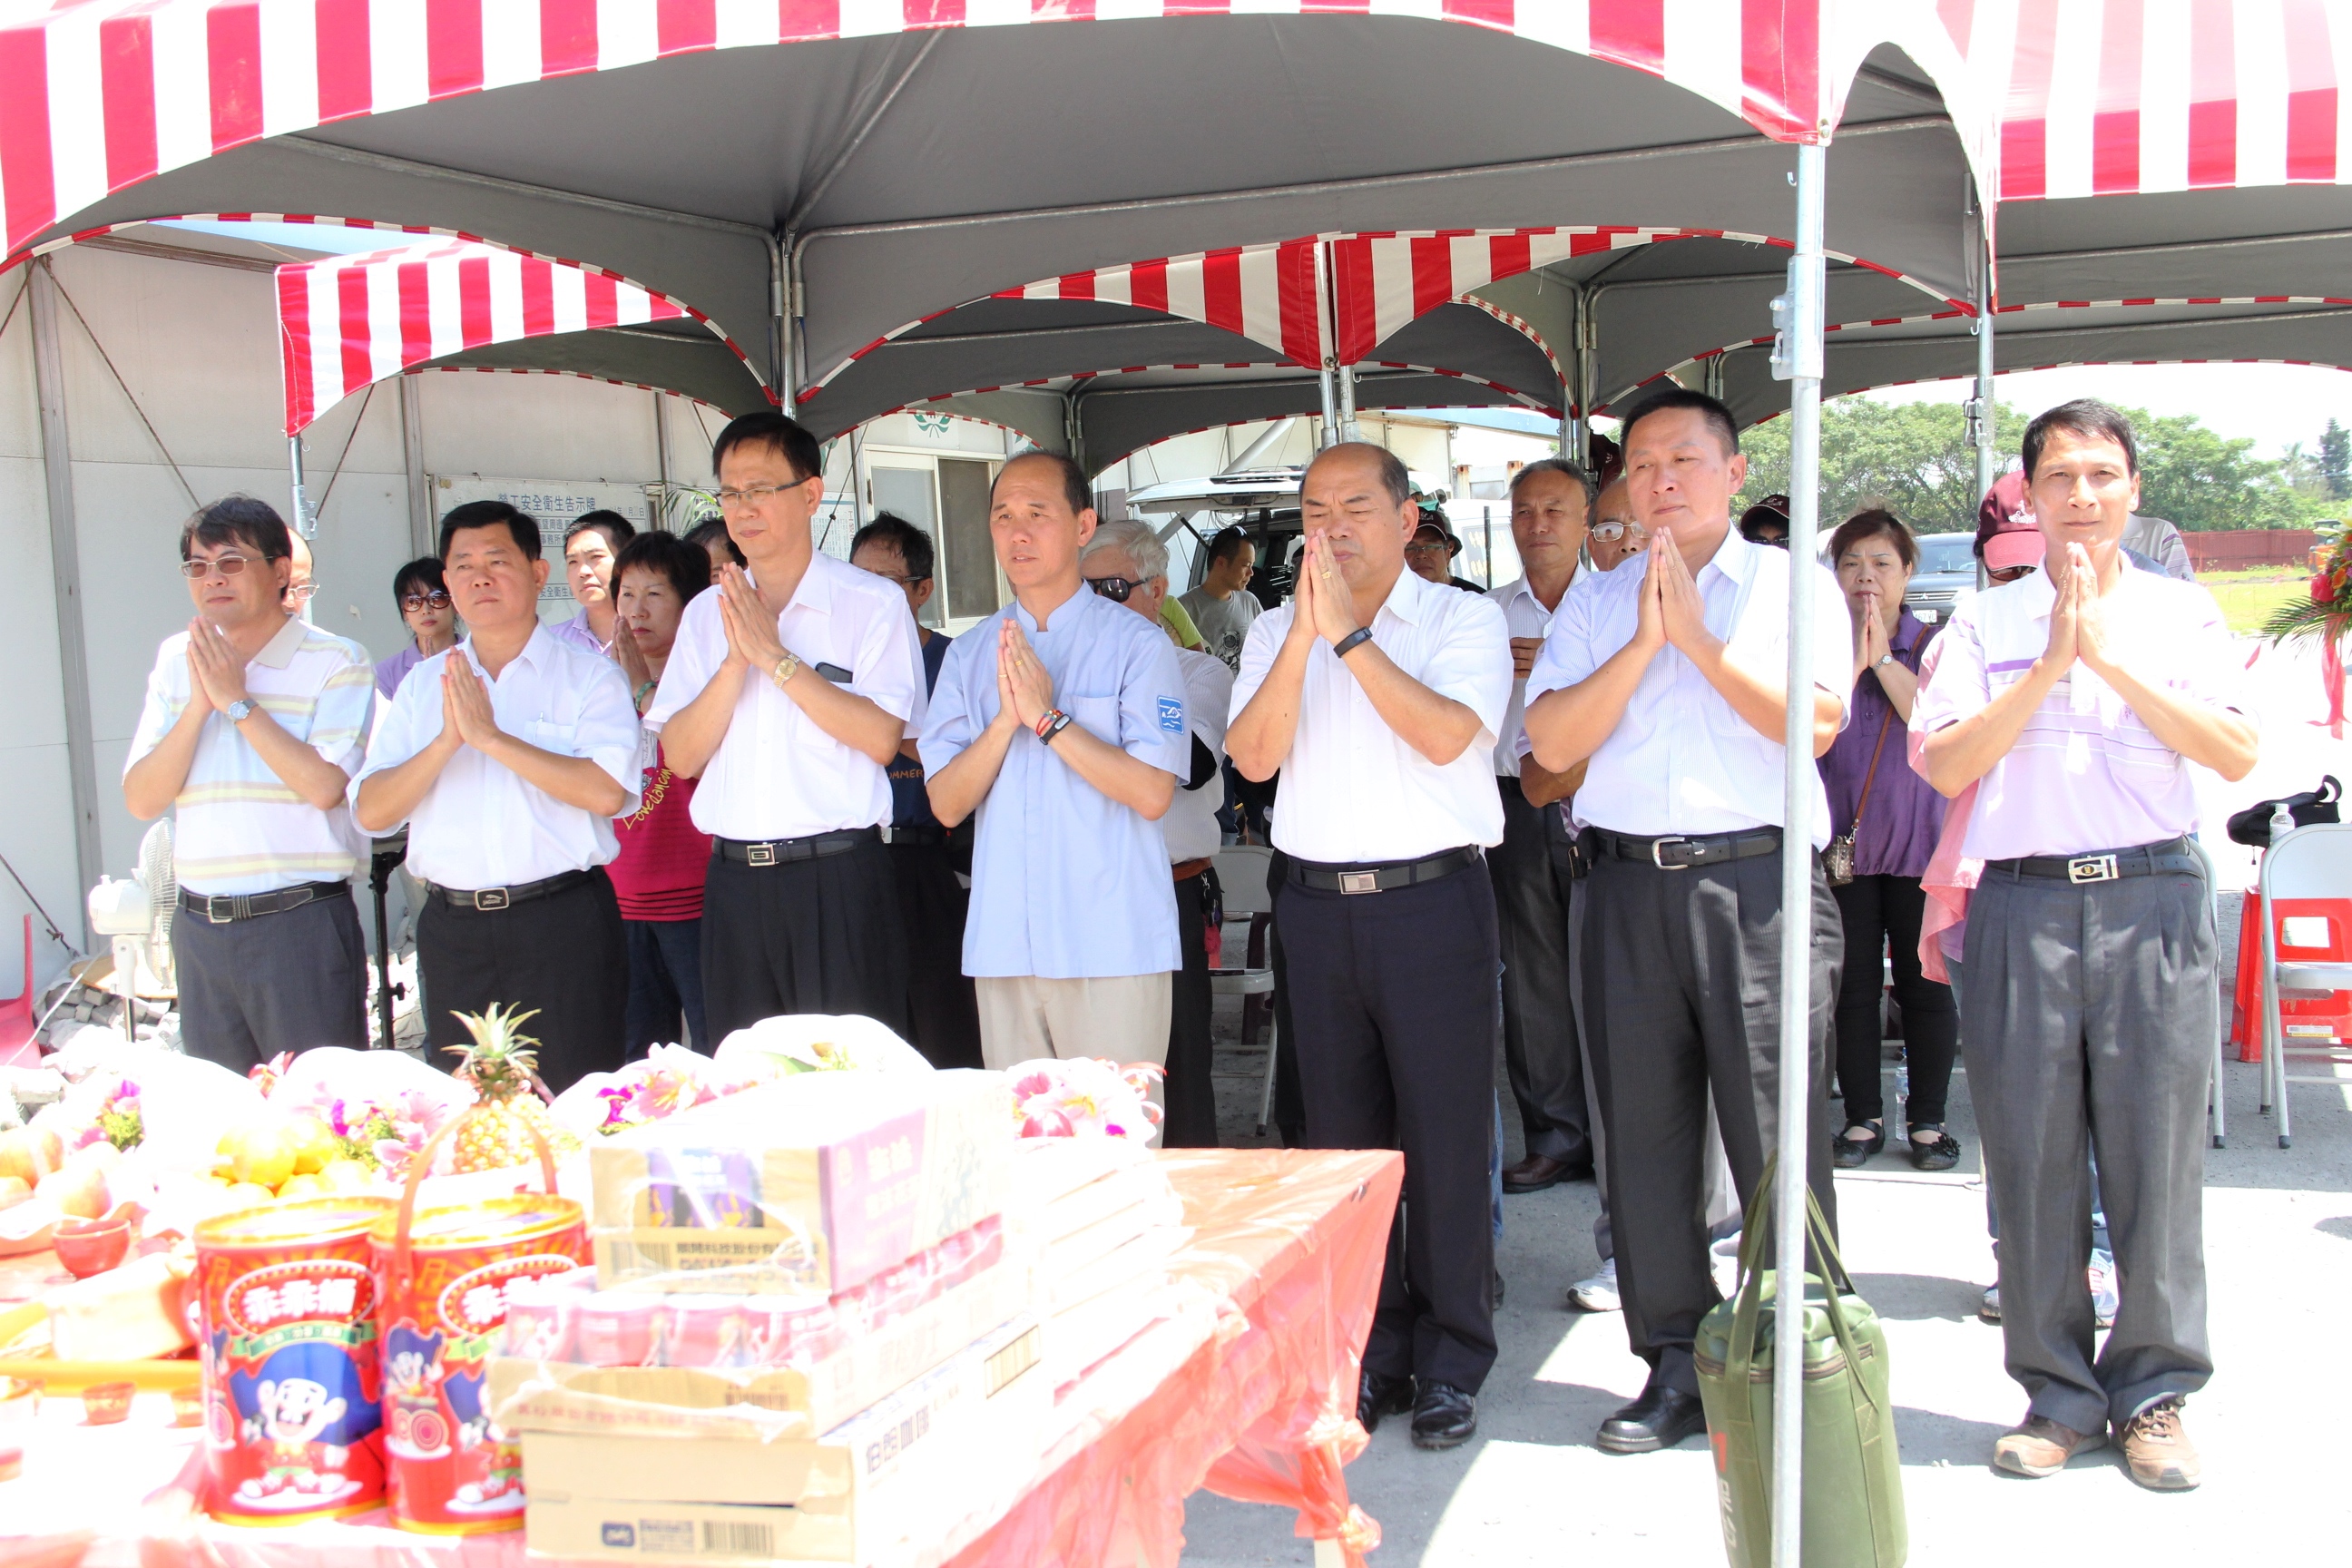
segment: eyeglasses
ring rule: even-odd
[[[235,553],[225,553],[207,560],[197,558],[184,559],[180,568],[184,576],[191,580],[201,580],[215,570],[225,576],[235,576],[244,572],[253,558]]]
[[[929,575],[918,577],[901,574],[876,572],[872,574],[904,588],[910,586],[915,584],[932,580]]]
[[[1096,594],[1115,603],[1124,604],[1143,584],[1118,576],[1084,579]]]
[[[2034,574],[2040,569],[2036,566],[2029,564],[2004,568],[1989,569],[1987,574],[1990,581],[2000,584],[2007,584]]]
[[[759,485],[738,489],[720,489],[715,492],[715,498],[722,509],[740,509],[761,505],[776,496],[799,488],[804,481],[785,485]]]
[[[285,597],[297,601],[308,601],[318,592],[318,585],[315,582],[289,584],[285,592]]]
[[[423,593],[410,593],[402,596],[401,603],[404,611],[412,613],[429,607],[436,609],[447,609],[453,602],[446,590],[433,590]]]
[[[1446,553],[1446,545],[1441,542],[1416,542],[1406,544],[1404,552],[1409,555],[1441,555]]]
[[[1605,543],[1612,543],[1622,538],[1640,540],[1647,537],[1647,530],[1642,525],[1634,522],[1605,521],[1592,525],[1589,531],[1589,539]]]

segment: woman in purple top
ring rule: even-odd
[[[457,639],[457,618],[446,586],[443,565],[437,557],[424,557],[407,563],[396,574],[393,590],[404,624],[413,636],[410,646],[374,665],[377,693],[386,703],[392,700],[407,673],[424,659],[454,647]]]
[[[1885,1147],[1881,1025],[1882,954],[1891,951],[1894,987],[1902,1013],[1910,1085],[1905,1112],[1913,1163],[1921,1170],[1944,1171],[1957,1163],[1960,1145],[1943,1126],[1948,1088],[1958,1046],[1958,1012],[1949,986],[1924,978],[1917,952],[1925,900],[1921,880],[1939,839],[1946,802],[1907,763],[1907,722],[1918,689],[1917,669],[1929,633],[1902,605],[1918,554],[1911,531],[1890,511],[1873,507],[1852,515],[1832,535],[1829,553],[1855,624],[1855,685],[1847,725],[1820,763],[1835,837],[1853,836],[1853,880],[1833,888],[1844,925],[1846,953],[1836,1017],[1837,1066],[1847,1125],[1833,1147],[1838,1167],[1858,1167]]]

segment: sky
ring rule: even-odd
[[[2328,416],[2352,426],[2352,374],[2332,368],[2267,363],[2212,363],[2201,364],[2081,366],[2005,374],[1997,377],[1997,399],[2029,414],[2079,397],[2093,397],[2159,415],[2192,414],[2225,437],[2254,439],[2258,458],[2278,458],[2290,443],[2300,442],[2306,452],[2314,452]],[[1958,402],[1969,395],[1970,381],[1948,381],[1892,387],[1858,395],[1883,403]]]

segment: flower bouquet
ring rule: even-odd
[[[1164,1077],[1164,1069],[1154,1064],[1133,1064],[1123,1068],[1100,1058],[1041,1058],[1015,1066],[1010,1072],[1016,1129],[1022,1138],[1109,1137],[1148,1143],[1156,1132],[1162,1112],[1149,1098],[1153,1084]]]
[[[2343,739],[2345,717],[2345,671],[2342,646],[2347,631],[2352,629],[2352,524],[2340,528],[2336,542],[2320,559],[2318,569],[2309,582],[2307,597],[2284,603],[2263,626],[2260,635],[2276,645],[2312,638],[2319,641],[2323,682],[2330,707],[2326,721],[2334,738]]]
[[[558,1124],[584,1137],[608,1136],[740,1091],[761,1080],[755,1071],[726,1068],[680,1044],[653,1045],[645,1058],[628,1064],[617,1072],[593,1074],[558,1098],[550,1112]]]

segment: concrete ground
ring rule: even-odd
[[[2041,1483],[1997,1476],[1986,1464],[1993,1439],[2023,1414],[2023,1393],[2003,1373],[2000,1333],[1975,1315],[1992,1268],[1964,1064],[1953,1088],[1950,1125],[1969,1151],[1959,1170],[1932,1176],[1913,1171],[1898,1142],[1864,1170],[1839,1174],[1844,1254],[1861,1291],[1887,1323],[1913,1564],[2030,1561],[2045,1550],[2063,1562],[2344,1561],[2352,1505],[2332,1419],[2352,1385],[2352,1335],[2336,1307],[2352,1299],[2352,1093],[2317,1087],[2295,1091],[2294,1148],[2277,1149],[2274,1121],[2258,1115],[2259,1068],[2231,1061],[2224,1070],[2229,1145],[2207,1153],[2205,1225],[2215,1378],[2189,1405],[2186,1426],[2205,1457],[2207,1484],[2193,1494],[2154,1495],[2134,1485],[2111,1449]],[[1700,1440],[1664,1454],[1614,1458],[1591,1446],[1599,1422],[1641,1388],[1645,1368],[1627,1351],[1621,1317],[1569,1311],[1563,1290],[1594,1268],[1595,1189],[1587,1182],[1505,1201],[1506,1233],[1497,1253],[1509,1294],[1496,1319],[1502,1354],[1482,1394],[1478,1438],[1446,1454],[1414,1450],[1402,1418],[1390,1418],[1348,1472],[1353,1499],[1381,1523],[1384,1542],[1371,1561],[1393,1568],[1572,1563],[1707,1564],[1724,1561],[1710,1462]],[[2221,813],[2264,796],[2314,786],[2321,770],[2352,777],[2352,751],[2306,722],[2316,681],[2310,661],[2264,653],[2252,677],[2265,724],[2264,760],[2252,779],[2208,790],[2222,889],[2246,887],[2251,854],[2221,843]],[[1200,1494],[1188,1504],[1186,1563],[1193,1568],[1311,1563],[1289,1511]],[[1240,1047],[1221,1017],[1219,1092],[1227,1142],[1252,1143],[1264,1056]],[[2234,953],[2235,898],[2223,898],[2224,963]],[[1506,1107],[1507,1160],[1518,1157],[1517,1118]]]

